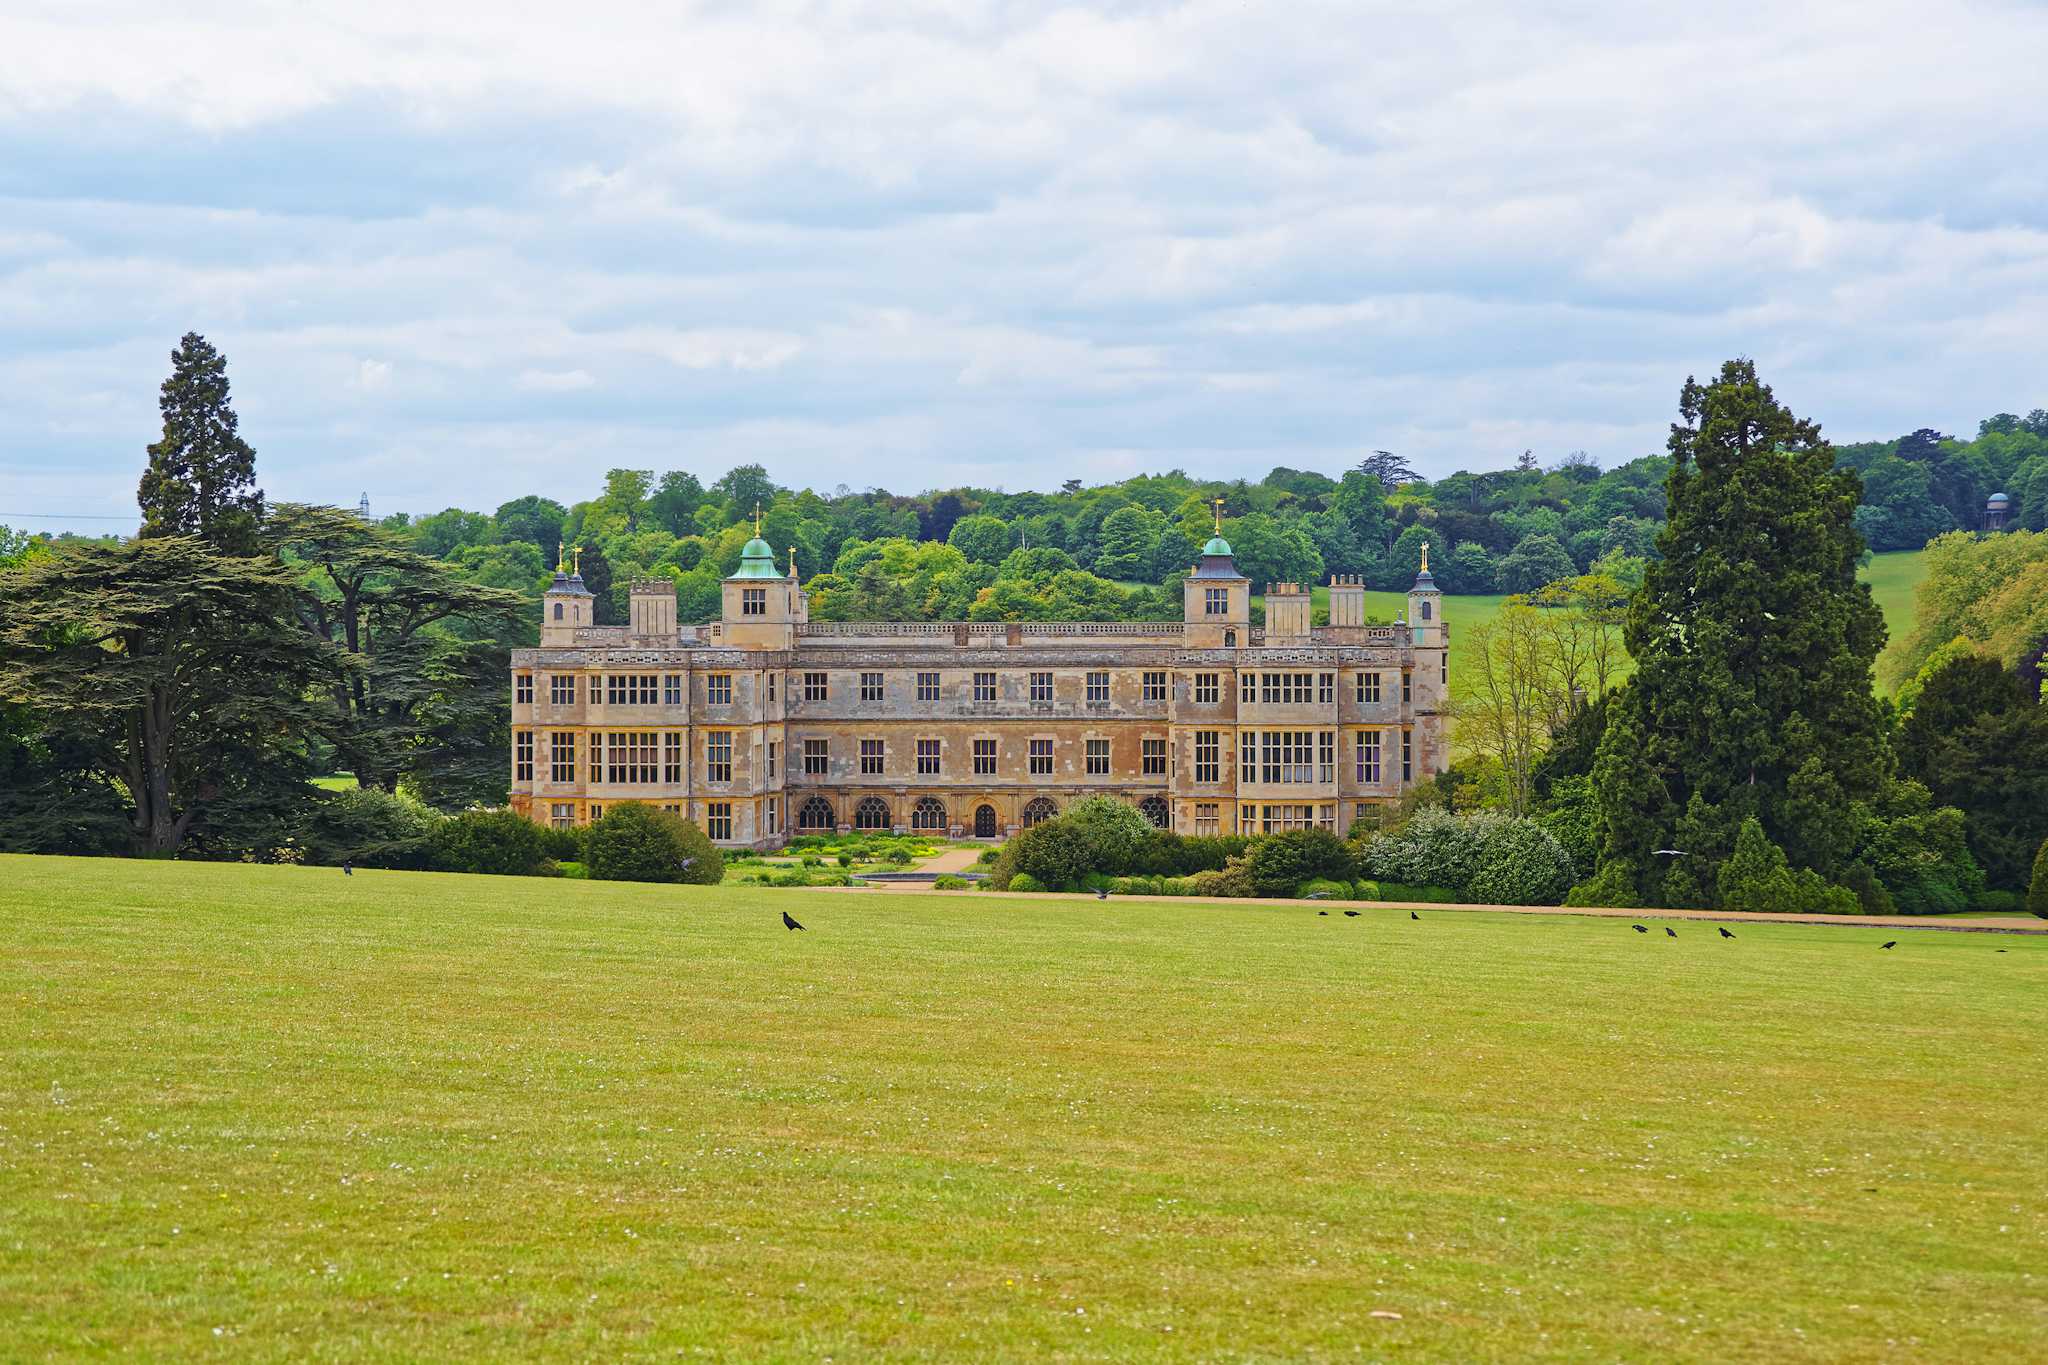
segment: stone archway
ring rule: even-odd
[[[986,839],[997,837],[999,831],[998,818],[995,810],[992,805],[985,803],[977,807],[974,813],[974,837]]]
[[[880,797],[871,796],[862,799],[856,806],[854,816],[854,827],[859,830],[886,830],[892,828],[892,819],[888,803]]]
[[[943,801],[933,795],[918,798],[912,808],[910,825],[913,830],[929,830],[942,831],[947,828],[947,812]]]
[[[836,818],[830,802],[821,796],[811,796],[801,806],[798,812],[797,827],[800,831],[817,830],[830,830],[836,827]]]
[[[1149,796],[1136,803],[1139,810],[1155,828],[1163,830],[1170,826],[1170,808],[1166,800],[1159,796]]]
[[[1056,804],[1049,798],[1040,797],[1034,799],[1024,806],[1021,817],[1021,823],[1024,828],[1030,828],[1054,817],[1059,813]]]

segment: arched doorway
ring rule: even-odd
[[[1138,808],[1146,817],[1154,827],[1162,830],[1167,829],[1170,821],[1170,809],[1166,800],[1158,796],[1149,796],[1138,802]]]
[[[982,804],[976,810],[974,816],[974,837],[986,839],[996,837],[998,833],[998,825],[997,814],[990,804]]]
[[[944,830],[947,826],[947,815],[944,803],[937,797],[927,796],[917,800],[912,809],[910,826],[914,830]]]
[[[1023,808],[1021,819],[1022,827],[1029,828],[1055,817],[1058,812],[1055,803],[1048,798],[1039,797],[1032,800]]]
[[[814,796],[804,802],[799,809],[797,824],[798,830],[829,830],[835,827],[836,819],[830,803],[824,797]]]
[[[883,798],[870,796],[861,800],[855,808],[854,827],[860,830],[885,830],[892,827],[890,808]]]

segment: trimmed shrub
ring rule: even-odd
[[[1482,850],[1481,820],[1488,817],[1461,817],[1440,809],[1419,810],[1399,834],[1369,839],[1358,851],[1359,871],[1375,880],[1450,887],[1462,891],[1480,869]]]
[[[1503,819],[1482,826],[1482,850],[1478,869],[1462,893],[1474,903],[1517,905],[1557,905],[1574,882],[1574,863],[1570,854],[1556,836],[1531,819]]]
[[[434,865],[430,838],[441,817],[405,797],[370,788],[354,788],[319,796],[313,803],[305,835],[307,852],[313,862],[332,865],[348,862],[364,867],[422,871]]]
[[[1283,832],[1253,841],[1243,856],[1244,865],[1259,896],[1290,896],[1302,882],[1317,879],[1349,881],[1354,874],[1353,857],[1346,845],[1328,830],[1315,828]]]
[[[580,862],[583,857],[583,830],[574,826],[559,828],[544,824],[539,826],[543,836],[543,847],[547,856],[559,863]]]
[[[1223,869],[1199,872],[1187,879],[1188,894],[1198,896],[1243,898],[1255,896],[1257,892],[1250,876],[1241,860],[1232,859]]]
[[[2034,861],[2026,908],[2037,917],[2048,919],[2048,841],[2044,841]]]
[[[1230,858],[1244,852],[1251,840],[1240,835],[1202,836],[1181,836],[1168,831],[1152,829],[1133,858],[1130,871],[1136,875],[1185,876],[1201,871],[1221,870]]]
[[[1356,883],[1356,899],[1391,902],[1456,903],[1460,900],[1458,894],[1449,888],[1412,885],[1393,882],[1376,882],[1367,880]]]
[[[969,889],[973,884],[967,880],[953,875],[947,874],[938,876],[934,881],[933,886],[935,890],[962,890]]]
[[[1867,864],[1859,862],[1848,865],[1843,874],[1843,884],[1856,898],[1862,913],[1873,915],[1891,915],[1898,912],[1894,900]]]
[[[1323,878],[1316,878],[1301,883],[1294,889],[1293,894],[1296,898],[1304,898],[1319,893],[1327,898],[1352,899],[1352,888],[1350,882]]]
[[[1027,873],[1018,872],[1012,875],[1004,889],[1023,892],[1041,892],[1046,888],[1034,877]]]
[[[434,867],[445,871],[480,874],[521,876],[552,875],[557,869],[547,851],[548,839],[540,826],[510,810],[470,811],[437,822],[429,839]]]
[[[723,878],[723,856],[693,822],[639,801],[609,806],[602,817],[590,827],[586,864],[592,879],[713,885]]]
[[[556,863],[558,874],[562,877],[568,879],[587,879],[587,870],[582,862],[573,860]]]
[[[1980,893],[1971,907],[1977,912],[1999,913],[2022,912],[2026,910],[2026,897],[2020,893],[1999,889],[1989,889]]]
[[[1089,797],[1075,803],[1059,818],[1075,828],[1089,846],[1089,870],[1111,876],[1127,874],[1137,870],[1135,865],[1140,851],[1157,831],[1146,817],[1132,804],[1112,797]]]
[[[1562,904],[1569,907],[1610,908],[1640,908],[1641,901],[1625,864],[1611,861],[1602,864],[1592,877],[1568,890]]]

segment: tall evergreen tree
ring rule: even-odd
[[[1983,656],[1963,653],[1928,674],[1897,739],[1901,772],[1927,786],[1936,802],[1963,810],[1968,845],[1992,887],[2024,891],[2031,854],[2048,835],[2048,710],[2018,674]]]
[[[280,616],[294,575],[273,558],[225,556],[194,536],[163,536],[131,540],[115,547],[85,546],[30,561],[0,578],[0,695],[31,707],[54,759],[73,771],[72,791],[90,791],[89,808],[33,812],[47,829],[66,823],[79,834],[70,849],[95,847],[98,822],[124,813],[126,833],[137,853],[246,852],[278,847],[312,795],[304,765],[304,742],[319,716],[306,697],[338,665],[328,645],[290,627]]]
[[[199,334],[188,331],[172,355],[173,371],[160,387],[162,437],[148,448],[148,463],[138,491],[143,537],[194,535],[227,554],[247,556],[256,552],[264,496],[254,483],[254,449],[238,434],[238,419],[230,403],[225,357]]]
[[[1835,469],[1833,450],[1814,423],[1794,417],[1758,378],[1753,362],[1735,359],[1705,386],[1688,378],[1670,440],[1669,517],[1623,635],[1638,669],[1617,700],[1594,768],[1607,826],[1607,857],[1651,904],[1666,897],[1669,870],[1657,849],[1687,852],[1690,884],[1710,887],[1743,819],[1752,816],[1795,866],[1836,876],[1851,856],[1858,828],[1853,803],[1875,799],[1884,781],[1884,746],[1870,673],[1885,636],[1882,617],[1855,571],[1864,546],[1851,521],[1861,489],[1854,471]]]
[[[303,572],[292,605],[305,632],[340,652],[340,666],[323,692],[333,705],[320,727],[336,746],[338,766],[355,774],[362,785],[392,792],[403,777],[438,804],[502,801],[505,788],[504,746],[509,743],[505,682],[508,657],[500,642],[513,633],[528,605],[518,593],[477,585],[453,565],[408,548],[397,536],[336,509],[279,504],[266,527],[285,559]]]

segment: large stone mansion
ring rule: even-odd
[[[512,806],[533,819],[560,826],[588,823],[612,803],[643,800],[687,815],[724,846],[775,848],[794,833],[837,829],[926,830],[993,840],[1050,817],[1084,795],[1107,794],[1135,803],[1157,825],[1189,834],[1260,833],[1315,825],[1341,832],[1446,765],[1447,628],[1425,558],[1402,622],[1366,625],[1362,582],[1332,579],[1328,626],[1311,626],[1311,594],[1297,584],[1268,584],[1263,628],[1250,623],[1250,585],[1219,532],[1186,581],[1182,622],[811,623],[804,592],[757,534],[725,585],[719,622],[679,627],[672,582],[633,581],[628,625],[597,626],[581,574],[559,571],[545,597],[540,647],[513,651]]]

